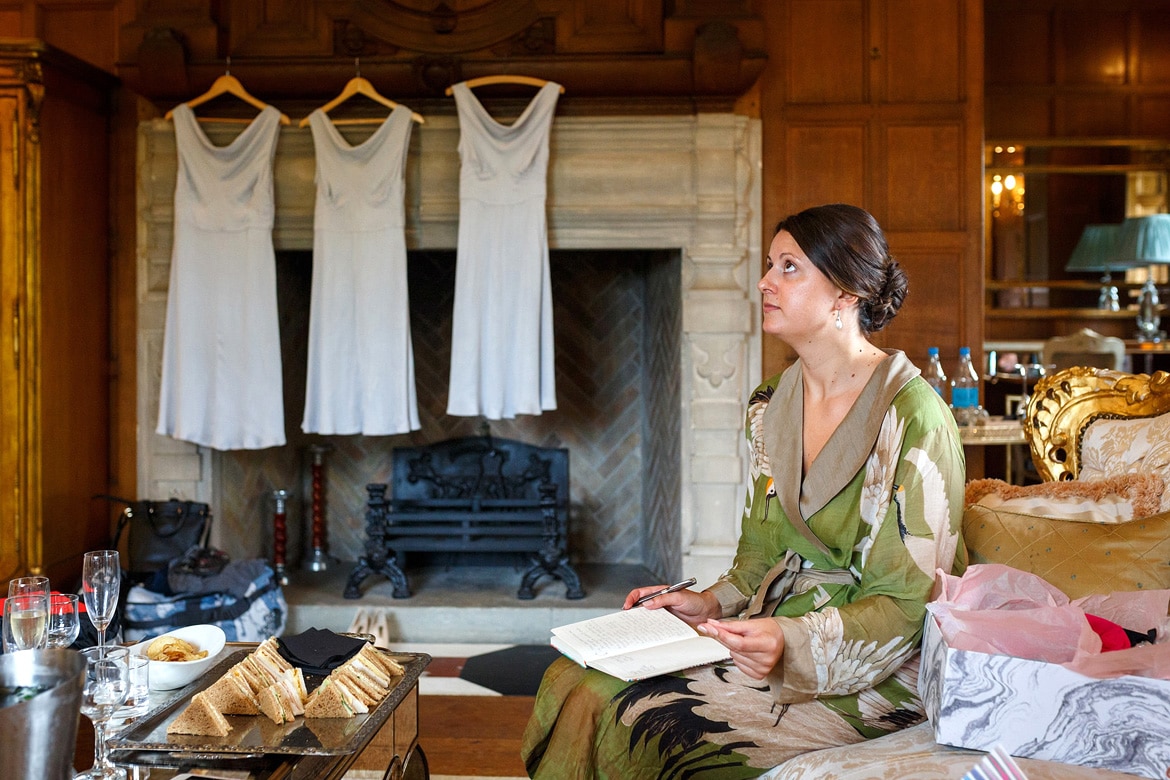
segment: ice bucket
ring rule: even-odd
[[[79,720],[86,659],[78,651],[67,649],[23,650],[0,655],[0,702],[9,705],[0,707],[0,778],[7,780],[67,780],[73,776],[72,764]],[[14,703],[11,695],[15,689],[29,687],[42,690],[26,700]]]

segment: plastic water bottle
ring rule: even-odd
[[[939,355],[939,347],[930,347],[928,350],[929,361],[927,366],[923,373],[923,377],[927,382],[936,392],[940,397],[946,400],[946,389],[948,386],[948,380],[943,370]]]
[[[961,347],[959,353],[959,366],[953,383],[951,404],[957,421],[959,425],[974,425],[983,414],[979,402],[979,378],[972,362],[969,347]]]

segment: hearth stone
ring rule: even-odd
[[[514,584],[523,573],[523,566],[438,566],[410,569],[410,578],[418,590],[410,600],[393,599],[393,584],[383,580],[366,590],[359,604],[342,596],[348,566],[338,566],[323,572],[293,571],[284,592],[290,613],[286,632],[291,635],[312,627],[342,631],[350,630],[357,618],[365,625],[378,624],[380,638],[395,642],[546,644],[554,627],[620,610],[626,594],[634,588],[659,582],[644,566],[627,564],[582,564],[577,567],[586,595],[582,600],[566,601],[561,583],[551,580],[539,582],[534,600],[516,600]]]

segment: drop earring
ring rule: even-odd
[[[840,314],[840,308],[834,311],[836,316],[835,321],[835,326],[837,330],[842,330],[843,326]]]

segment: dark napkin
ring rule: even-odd
[[[300,667],[305,674],[326,675],[358,653],[366,640],[341,635],[329,630],[310,628],[299,634],[277,638],[278,652],[287,660],[295,666]]]

